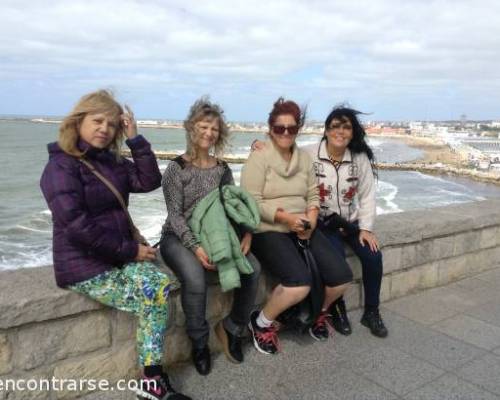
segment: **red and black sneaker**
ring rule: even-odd
[[[147,377],[143,376],[141,380],[141,387],[137,389],[136,393],[139,400],[192,400],[191,398],[175,391],[171,385],[167,373],[161,373],[163,374],[153,377]]]
[[[274,325],[268,328],[262,328],[257,325],[256,321],[260,311],[253,311],[250,317],[250,321],[248,327],[252,334],[254,346],[260,352],[264,354],[274,354],[280,351],[280,347],[279,340],[277,334],[278,328]]]
[[[322,311],[317,319],[311,328],[309,328],[309,332],[310,336],[316,340],[321,341],[327,340],[330,335],[331,327],[329,323],[329,319],[330,315],[326,311]]]

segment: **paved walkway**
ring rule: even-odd
[[[389,338],[379,339],[371,336],[367,329],[359,324],[360,310],[350,313],[354,333],[347,338],[337,334],[328,342],[316,342],[307,335],[299,336],[290,332],[282,334],[283,353],[273,357],[259,354],[248,344],[243,365],[230,364],[222,354],[215,357],[213,372],[206,377],[199,376],[190,364],[172,370],[174,385],[197,400],[206,399],[234,400],[241,399],[303,399],[307,400],[326,399],[357,399],[362,400],[381,399],[449,399],[487,400],[500,399],[500,267],[471,278],[386,303],[382,306],[382,314],[390,332]],[[84,399],[134,399],[129,392],[111,395],[89,395]]]

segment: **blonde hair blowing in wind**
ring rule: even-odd
[[[81,157],[85,154],[78,149],[77,145],[79,137],[79,128],[82,121],[86,115],[91,114],[103,113],[114,119],[118,122],[116,134],[109,146],[110,150],[115,153],[118,159],[120,158],[120,151],[124,136],[124,126],[121,117],[124,112],[122,107],[115,99],[112,93],[107,90],[99,90],[83,96],[78,102],[70,113],[63,120],[60,126],[58,144],[63,151],[68,154],[77,157]]]
[[[187,117],[183,124],[186,131],[186,141],[187,147],[186,152],[193,161],[197,156],[194,144],[197,133],[195,127],[196,123],[206,119],[212,119],[217,118],[219,127],[219,136],[214,146],[214,153],[215,157],[221,157],[228,142],[230,134],[224,115],[224,112],[218,104],[211,102],[208,96],[204,96],[195,101],[195,102],[190,109]]]

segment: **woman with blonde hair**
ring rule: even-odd
[[[170,283],[168,276],[159,271],[152,262],[156,259],[155,249],[139,241],[133,231],[126,208],[130,193],[151,191],[159,187],[161,177],[156,160],[150,145],[143,136],[137,134],[137,128],[133,114],[128,107],[126,113],[109,91],[101,90],[83,96],[71,112],[61,123],[59,141],[48,145],[49,159],[41,178],[41,189],[52,213],[53,225],[53,254],[56,283],[60,287],[79,292],[105,305],[138,315],[137,342],[139,362],[143,370],[143,378],[137,392],[138,398],[154,400],[159,399],[182,400],[190,398],[174,391],[161,365],[163,354],[164,336],[167,324]],[[133,161],[120,157],[120,146],[125,137],[132,154]]]
[[[209,374],[211,367],[210,351],[208,346],[209,326],[206,317],[207,284],[217,267],[209,258],[208,249],[204,248],[200,239],[193,231],[189,223],[198,204],[215,189],[224,185],[234,185],[232,173],[227,164],[219,158],[228,140],[229,132],[222,109],[203,96],[193,104],[185,123],[187,148],[185,153],[170,162],[163,176],[162,183],[168,214],[163,230],[160,248],[164,260],[170,266],[181,282],[181,302],[186,318],[186,331],[192,343],[192,359],[197,371],[203,375]],[[234,297],[231,313],[216,325],[216,333],[229,360],[240,364],[243,360],[241,341],[257,293],[260,264],[249,251],[252,237],[251,232],[240,230],[241,242],[240,248],[253,269],[253,273],[241,275],[241,287],[234,290]]]

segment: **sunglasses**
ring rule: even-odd
[[[273,133],[277,134],[278,135],[283,135],[288,130],[288,134],[293,136],[298,134],[300,128],[296,125],[289,126],[275,125],[272,128]]]

